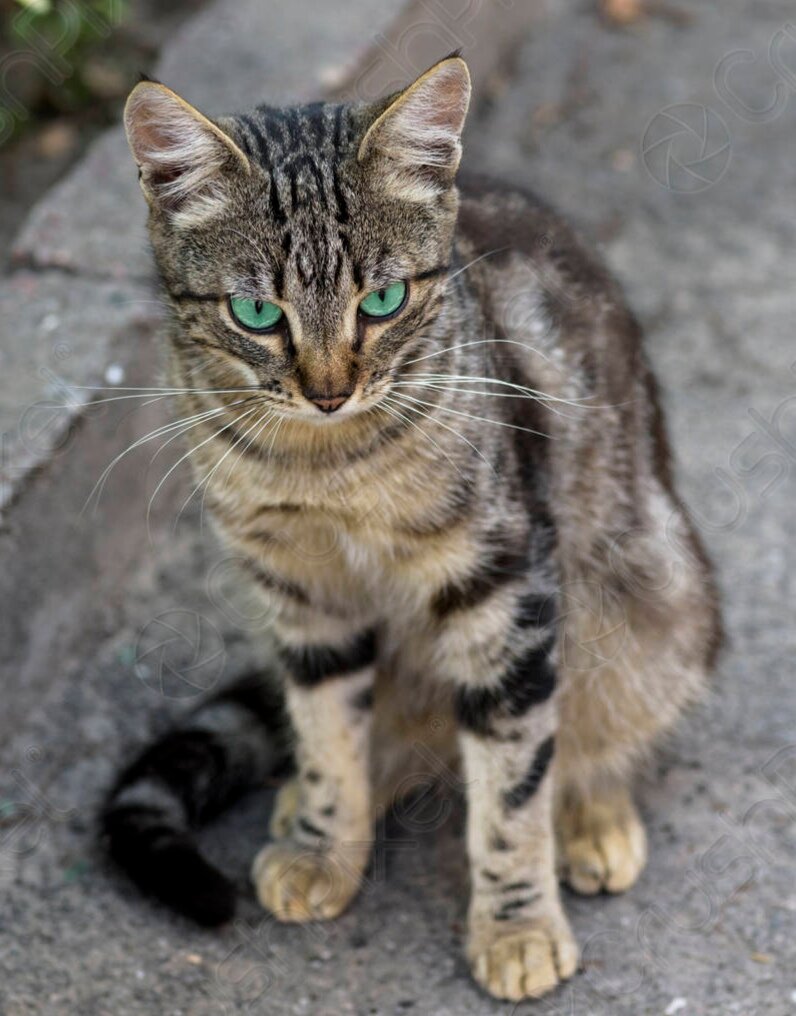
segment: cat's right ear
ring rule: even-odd
[[[232,172],[251,173],[251,167],[244,153],[224,131],[166,86],[156,82],[142,81],[132,91],[125,106],[124,121],[129,145],[139,170],[142,189],[150,205],[162,209],[177,226],[186,227],[203,223],[222,211],[228,197],[227,186]]]

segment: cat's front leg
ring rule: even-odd
[[[463,679],[457,683],[457,710],[468,802],[468,849],[471,871],[472,894],[469,908],[467,953],[476,980],[495,997],[513,1000],[540,996],[574,973],[578,958],[577,948],[561,905],[556,874],[552,803],[556,720],[554,649],[554,625],[548,617],[545,624],[510,630],[502,650],[500,638],[475,647],[460,662]],[[462,629],[478,630],[473,617],[468,626],[466,616],[461,619]]]
[[[278,918],[287,922],[334,918],[355,896],[370,855],[372,836],[369,748],[376,642],[374,630],[340,623],[314,624],[301,633],[294,628],[280,633],[281,652],[287,671],[286,703],[296,737],[295,751],[297,774],[290,786],[291,808],[280,808],[280,838],[264,847],[255,860],[252,872],[260,902]]]

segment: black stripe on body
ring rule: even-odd
[[[255,673],[246,677],[190,714],[186,727],[172,731],[148,748],[121,774],[105,804],[101,818],[109,853],[143,890],[151,892],[173,908],[204,925],[219,925],[234,916],[236,887],[204,859],[190,833],[190,825],[210,817],[248,788],[260,785],[270,775],[284,769],[290,759],[288,726],[275,674]]]
[[[531,890],[534,888],[532,883],[527,881],[520,881],[511,883],[501,887],[501,892],[507,892],[525,890]]]
[[[355,709],[365,712],[373,708],[374,700],[374,693],[372,688],[368,687],[360,691],[351,701],[351,706]]]
[[[524,777],[503,795],[503,803],[507,810],[516,810],[525,804],[536,792],[549,767],[554,751],[554,737],[550,736],[540,744]]]
[[[513,845],[497,830],[493,828],[489,840],[489,848],[494,851],[502,853],[510,852],[514,849]]]
[[[456,487],[450,490],[445,498],[444,513],[426,518],[422,517],[416,518],[413,522],[396,526],[397,530],[401,535],[415,539],[435,539],[449,534],[453,528],[467,520],[473,515],[476,491],[475,484],[469,476],[464,475],[458,482]]]
[[[537,891],[525,897],[510,901],[503,904],[498,911],[493,914],[493,919],[497,921],[506,921],[518,918],[518,912],[538,901],[541,897],[541,893]]]
[[[432,611],[439,621],[454,612],[474,608],[482,603],[501,587],[516,579],[524,576],[529,564],[527,548],[523,546],[515,548],[508,547],[495,549],[486,561],[460,582],[448,584],[434,595],[431,605]]]
[[[374,662],[376,655],[376,639],[374,630],[370,629],[356,637],[348,646],[341,648],[328,646],[280,647],[281,655],[291,675],[297,684],[306,687],[312,687],[325,680],[346,675],[362,669]]]
[[[297,821],[297,828],[308,834],[310,836],[315,839],[326,839],[328,834],[322,829],[303,816],[300,816]]]
[[[534,706],[542,703],[550,697],[555,689],[555,671],[550,656],[556,638],[552,633],[542,644],[528,651],[516,660],[504,674],[496,686],[476,688],[461,687],[457,689],[455,699],[456,714],[460,727],[484,737],[493,734],[492,721],[499,712],[508,717],[520,717]]]
[[[555,621],[557,614],[556,599],[554,595],[542,595],[535,593],[530,593],[520,598],[515,617],[515,624],[522,629],[535,627],[542,628],[548,627]]]
[[[249,558],[243,558],[243,566],[262,588],[278,592],[291,599],[303,605],[309,605],[310,601],[308,594],[296,583],[273,574]]]

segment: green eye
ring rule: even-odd
[[[383,318],[394,314],[404,303],[407,292],[406,282],[399,281],[390,284],[383,288],[370,293],[359,302],[359,310],[366,316],[377,318]]]
[[[246,298],[229,297],[229,309],[235,321],[243,327],[251,331],[262,332],[271,330],[284,315],[280,307],[270,302]]]

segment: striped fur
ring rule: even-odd
[[[171,312],[169,379],[192,423],[190,460],[224,543],[244,563],[240,578],[266,602],[295,740],[296,776],[283,788],[272,824],[276,837],[256,858],[253,873],[259,899],[281,920],[333,917],[353,899],[368,858],[374,815],[412,782],[460,761],[467,788],[472,886],[467,950],[475,977],[495,996],[517,999],[540,994],[574,971],[578,954],[558,897],[557,870],[579,891],[620,890],[633,883],[645,861],[644,832],[627,790],[634,765],[703,687],[719,633],[710,569],[673,485],[662,418],[637,326],[618,287],[557,216],[530,194],[477,179],[454,182],[470,85],[465,65],[455,55],[435,66],[405,91],[372,105],[318,104],[284,109],[264,106],[210,123],[200,113],[178,139],[151,126],[170,104],[181,124],[191,108],[155,83],[139,84],[127,108],[127,128],[151,208],[150,233]],[[268,334],[249,333],[230,316],[229,296],[275,301],[284,316]],[[385,320],[364,317],[358,301],[396,280],[409,286],[405,306]],[[343,403],[329,415],[312,403],[317,395]],[[183,147],[190,132],[200,135],[192,164]]]
[[[203,924],[214,925],[229,920],[235,911],[236,888],[203,857],[194,839],[192,830],[240,795],[290,763],[289,729],[273,676],[258,674],[240,680],[232,687],[195,710],[178,729],[173,730],[142,753],[118,778],[104,806],[101,821],[109,852],[143,890],[157,896],[182,913]]]

